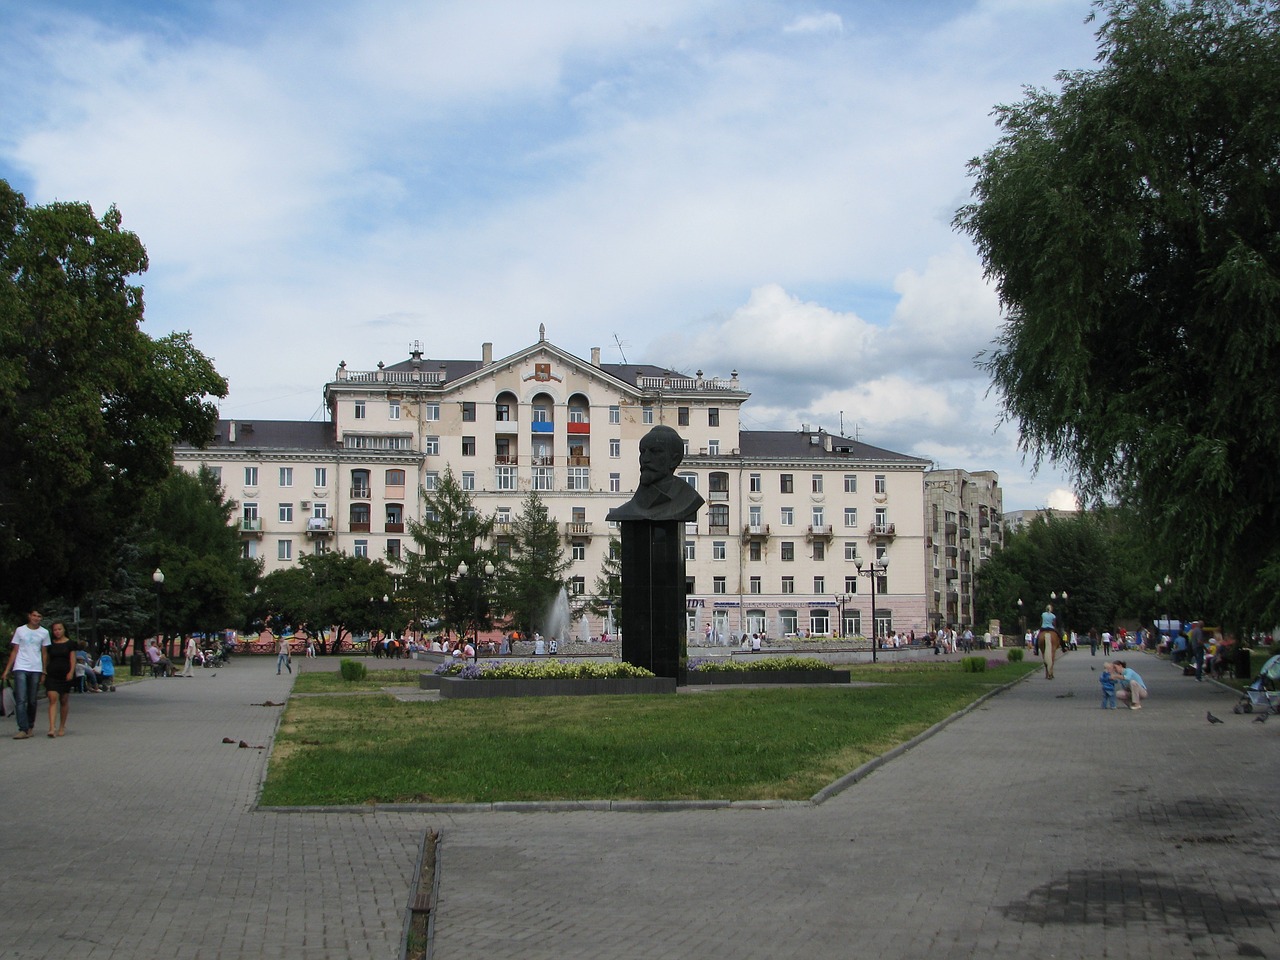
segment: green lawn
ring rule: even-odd
[[[854,682],[873,681],[875,686],[721,690],[670,696],[523,698],[400,703],[389,696],[291,698],[281,723],[262,796],[263,805],[357,804],[367,802],[476,802],[566,799],[804,799],[850,770],[924,730],[987,691],[1037,668],[1031,663],[1008,665],[983,673],[964,673],[953,664],[853,668]],[[318,674],[302,675],[294,692],[314,686],[350,690],[353,685]],[[418,671],[382,671],[362,685],[374,687],[406,682],[384,680],[382,674],[416,677]]]

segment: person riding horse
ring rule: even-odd
[[[1037,638],[1040,653],[1044,661],[1046,679],[1053,679],[1053,667],[1058,651],[1061,647],[1061,640],[1062,636],[1058,618],[1053,612],[1052,604],[1047,604],[1045,610],[1041,616],[1041,625]]]

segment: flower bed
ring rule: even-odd
[[[850,671],[832,669],[824,661],[810,657],[780,656],[744,661],[704,658],[693,658],[688,663],[687,684],[694,685],[739,684],[789,684],[850,683]]]
[[[420,675],[420,688],[439,689],[443,698],[473,698],[503,696],[557,696],[619,694],[674,693],[676,685],[674,679],[655,677],[651,672],[628,663],[568,662],[562,661],[531,663],[485,661],[442,664],[434,673]]]

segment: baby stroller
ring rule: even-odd
[[[1280,692],[1276,691],[1280,683],[1280,655],[1271,656],[1263,665],[1258,676],[1243,692],[1241,701],[1232,709],[1235,714],[1251,713],[1257,710],[1263,713],[1275,711],[1280,712]]]

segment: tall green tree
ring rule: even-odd
[[[179,633],[214,633],[226,627],[239,627],[245,620],[247,599],[257,582],[262,562],[244,557],[238,532],[230,523],[233,508],[211,471],[202,468],[196,475],[172,466],[168,477],[146,497],[140,508],[139,539],[143,545],[142,563],[134,567],[134,577],[150,593],[152,572],[159,567],[166,577],[161,590],[162,626],[173,646]]]
[[[390,597],[394,591],[392,575],[386,561],[332,551],[321,555],[303,555],[296,566],[272,572],[263,578],[254,600],[253,612],[257,618],[274,630],[289,626],[304,629],[317,640],[320,654],[336,651],[338,639],[348,632],[401,629],[403,624],[382,597]],[[329,640],[324,639],[325,631],[330,631]]]
[[[564,549],[564,541],[557,523],[551,519],[545,503],[536,491],[530,491],[523,500],[520,511],[512,523],[512,549],[502,568],[500,604],[510,618],[511,624],[525,636],[542,627],[548,611],[561,589],[567,586],[565,576],[571,562]]]
[[[1280,473],[1272,465],[1280,443],[1280,98],[1280,13],[1272,0],[1097,0],[1099,67],[1058,75],[1059,91],[1029,89],[1022,101],[995,109],[1002,135],[989,151],[971,163],[975,200],[957,213],[956,226],[974,240],[1007,314],[994,350],[983,360],[1030,455],[1068,465],[1087,500],[1132,503],[1154,530],[1151,547],[1182,582],[1203,584],[1216,612],[1237,624],[1280,619]]]
[[[226,396],[226,382],[184,333],[153,340],[142,332],[143,295],[130,279],[147,269],[146,251],[137,236],[121,228],[121,215],[114,206],[99,220],[87,204],[69,202],[30,207],[23,196],[0,179],[0,447],[5,461],[0,474],[0,602],[18,608],[54,594],[77,597],[109,580],[119,534],[145,494],[168,477],[175,441],[203,444],[211,437],[218,410],[207,398]]]
[[[421,612],[432,614],[441,621],[444,628],[462,634],[471,629],[488,630],[494,625],[493,605],[485,600],[493,597],[497,576],[491,581],[483,572],[486,564],[493,564],[496,570],[501,569],[501,557],[483,545],[492,537],[494,519],[479,514],[469,493],[463,489],[450,468],[446,467],[433,491],[423,490],[423,520],[409,520],[407,527],[414,544],[405,554],[405,572],[398,594]],[[458,576],[459,565],[465,563],[468,573],[466,579]]]

